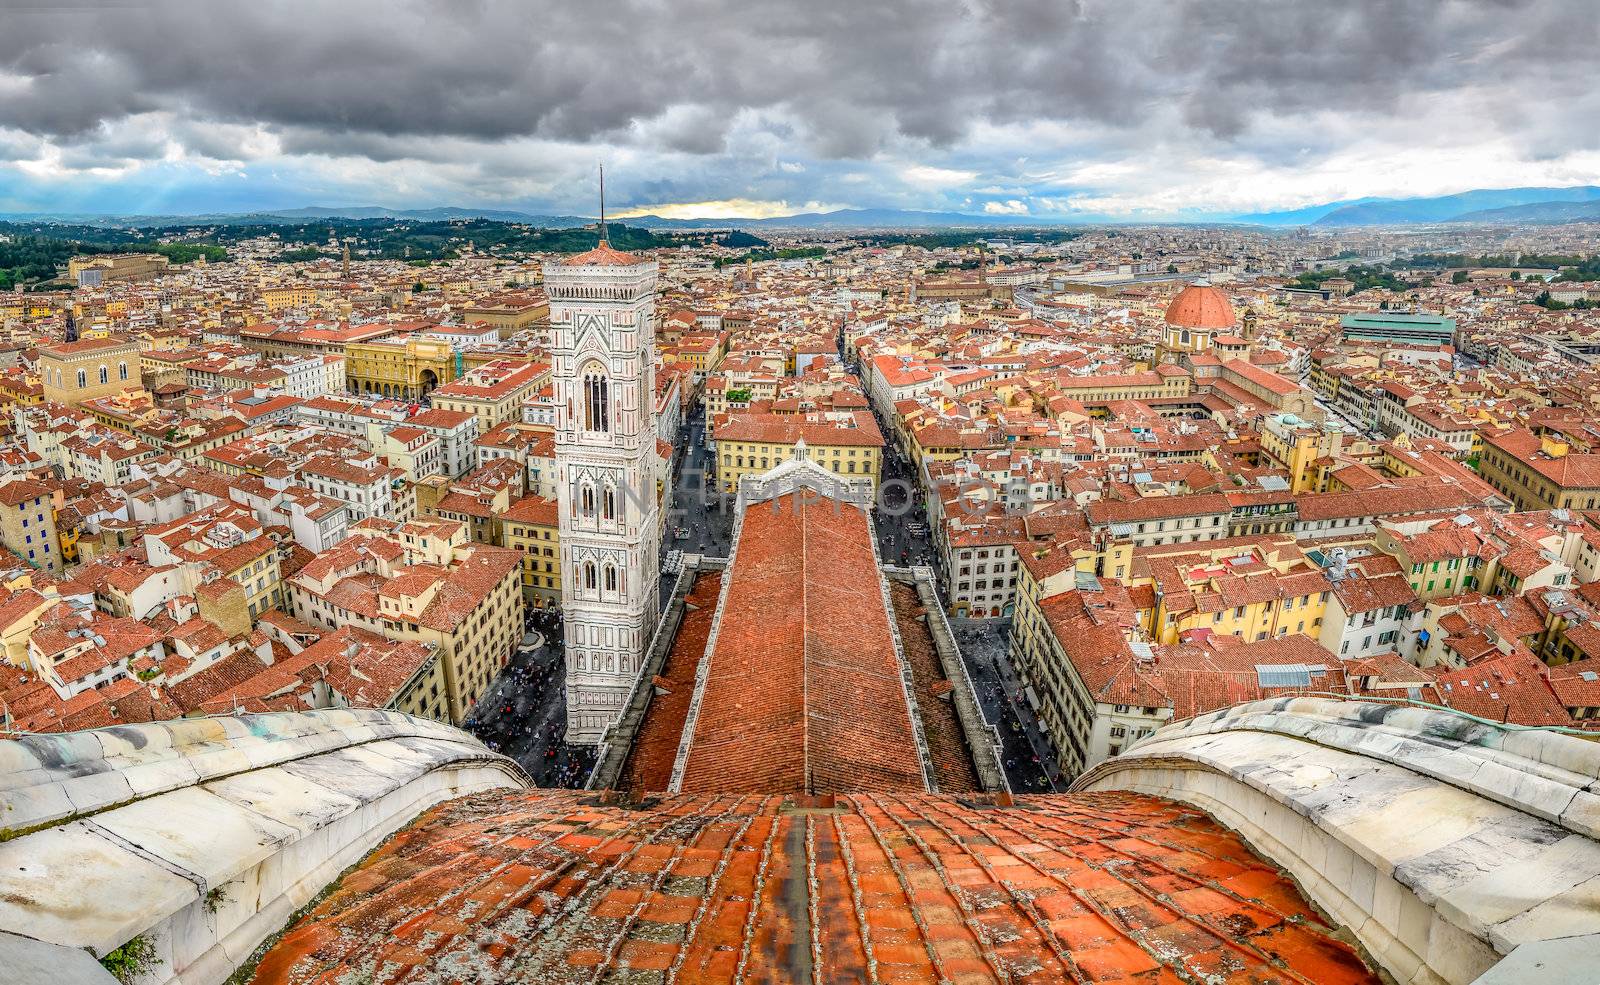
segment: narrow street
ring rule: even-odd
[[[663,540],[663,549],[725,557],[729,551],[734,507],[733,496],[720,494],[717,487],[715,459],[704,438],[704,408],[697,406],[688,419],[684,428],[688,445],[674,479],[673,511],[668,515],[666,535]]]
[[[1040,792],[1066,789],[1050,741],[1035,717],[1009,659],[1009,622],[997,620],[972,621],[952,620],[952,627],[987,720],[996,725],[1001,736],[1006,774],[1015,792]]]
[[[496,676],[469,715],[466,728],[492,748],[515,759],[541,787],[581,787],[594,764],[595,747],[571,745],[563,741],[566,713],[564,687],[565,668],[559,619],[532,613],[527,629],[541,637],[536,648],[517,647],[506,667]]]
[[[920,565],[937,566],[928,529],[926,511],[913,465],[898,454],[891,445],[885,447],[881,478],[881,487],[873,517],[878,539],[878,549],[883,563],[897,566]]]

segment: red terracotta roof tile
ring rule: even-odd
[[[710,635],[722,580],[720,571],[699,574],[686,600],[686,610],[675,637],[673,646],[656,678],[656,691],[634,739],[619,785],[624,789],[649,791],[668,789],[695,686],[697,670]]]
[[[751,506],[744,512],[699,710],[682,781],[683,791],[833,793],[867,790],[925,790],[921,761],[915,743],[866,514],[859,507],[801,492]]]
[[[670,980],[689,985],[741,982],[859,982],[1151,981],[1370,983],[1379,980],[1304,900],[1287,877],[1255,857],[1236,837],[1194,808],[1136,794],[1083,794],[1020,798],[1014,809],[924,795],[823,798],[686,796],[614,806],[573,790],[483,794],[446,803],[379,849],[267,952],[255,971],[255,985],[333,985],[355,969],[372,969],[374,981],[569,982]]]

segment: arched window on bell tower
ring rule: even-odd
[[[601,508],[601,518],[607,521],[612,521],[616,519],[616,487],[608,483],[602,493]]]
[[[600,433],[610,433],[609,394],[609,382],[605,374],[595,367],[585,371],[582,380],[585,430]]]

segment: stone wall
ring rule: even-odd
[[[1129,790],[1181,800],[1205,810],[1294,877],[1310,899],[1345,926],[1397,982],[1460,984],[1474,982],[1520,948],[1592,933],[1600,922],[1600,844],[1595,837],[1600,816],[1600,745],[1569,734],[1507,727],[1437,710],[1375,703],[1305,698],[1255,702],[1165,727],[1117,758],[1101,763],[1078,779],[1076,790]]]
[[[223,982],[265,940],[345,869],[427,808],[447,799],[495,788],[524,788],[527,778],[512,761],[491,753],[471,736],[440,724],[380,711],[341,710],[174,721],[0,741],[0,943],[13,937],[61,949],[64,968],[73,950],[100,957],[137,937],[153,945],[155,958],[139,978],[140,983]]]

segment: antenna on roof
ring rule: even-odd
[[[600,163],[599,171],[599,245],[603,246],[608,245],[605,216],[604,191],[604,176],[603,163]]]

